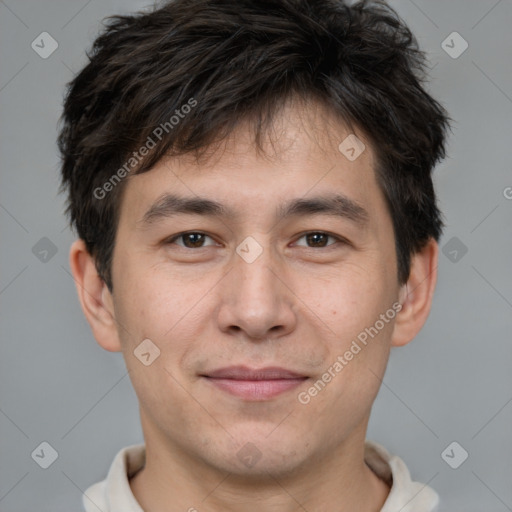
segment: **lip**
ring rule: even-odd
[[[217,388],[230,394],[246,400],[251,400],[258,401],[270,399],[294,388],[298,386],[309,377],[280,367],[267,367],[258,369],[254,369],[244,366],[233,366],[215,370],[200,376]]]

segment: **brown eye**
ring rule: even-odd
[[[206,247],[203,245],[205,238],[212,238],[207,235],[203,233],[199,232],[189,232],[187,233],[182,233],[173,237],[167,241],[168,244],[172,244],[179,240],[183,241],[183,244],[176,244],[179,246],[192,249]]]
[[[340,239],[329,234],[324,232],[311,232],[303,235],[299,240],[303,238],[307,240],[307,247],[312,248],[323,248],[334,244],[333,243],[329,244],[327,242],[329,238],[333,239],[337,241],[341,241]]]

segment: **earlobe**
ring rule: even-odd
[[[79,239],[71,245],[69,260],[71,269],[75,282],[78,295],[83,312],[99,345],[106,350],[114,352],[121,351],[121,347],[116,324],[112,296],[106,285],[97,272],[94,259],[87,250],[83,240]]]
[[[409,279],[402,287],[400,291],[400,301],[402,308],[396,318],[391,342],[391,346],[403,346],[410,342],[419,332],[427,320],[431,308],[437,277],[438,253],[438,243],[431,238],[424,248],[411,257],[411,265]]]

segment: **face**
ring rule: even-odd
[[[146,443],[159,442],[167,449],[234,475],[269,471],[281,475],[317,457],[333,452],[355,438],[363,439],[369,413],[387,362],[399,294],[392,223],[374,173],[374,154],[362,135],[367,148],[352,162],[337,147],[350,133],[319,109],[305,111],[296,106],[287,108],[275,126],[273,144],[267,143],[267,156],[255,153],[249,130],[241,129],[207,161],[199,164],[190,156],[163,160],[147,173],[132,176],[127,183],[122,202],[112,268],[114,291],[112,299],[118,327],[119,340],[139,402]],[[178,209],[176,199],[216,202],[217,207],[203,203],[187,210],[184,200]],[[161,352],[155,359],[154,346]]]

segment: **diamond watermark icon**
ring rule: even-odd
[[[46,237],[42,237],[32,248],[32,252],[41,262],[45,263],[49,261],[57,252],[57,248],[55,244],[51,240]]]
[[[58,42],[47,32],[42,32],[32,41],[31,46],[32,48],[41,58],[46,59],[50,57],[55,51],[58,47]]]
[[[262,454],[260,450],[252,443],[248,442],[237,452],[237,456],[240,461],[245,465],[250,468],[256,465],[256,464],[261,458]]]
[[[465,462],[469,455],[467,451],[458,443],[458,442],[454,441],[445,448],[441,454],[441,458],[453,469],[457,469]]]
[[[350,161],[354,161],[363,153],[366,147],[364,143],[354,134],[351,134],[342,141],[338,147],[339,151]]]
[[[31,454],[32,459],[43,469],[49,468],[55,461],[58,457],[58,453],[48,442],[44,441],[37,446]]]
[[[151,365],[160,355],[160,349],[149,339],[145,339],[136,347],[134,351],[134,355],[146,366]]]
[[[237,254],[243,258],[247,263],[252,263],[262,254],[263,250],[262,246],[252,237],[248,236],[237,246],[236,250]]]
[[[443,246],[442,250],[443,254],[453,263],[458,263],[465,255],[468,251],[468,247],[457,237],[453,237]]]
[[[468,43],[458,32],[454,31],[455,32],[450,33],[447,37],[441,44],[442,49],[452,58],[455,59],[459,58],[468,48]]]

